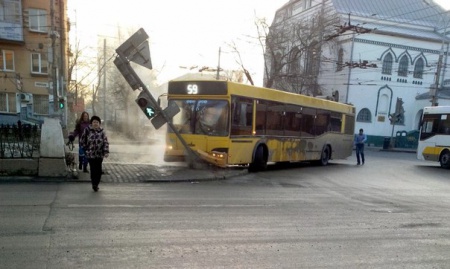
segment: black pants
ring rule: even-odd
[[[98,186],[100,182],[102,174],[102,166],[103,158],[89,158],[88,160],[90,167],[90,173],[91,181],[93,186]]]
[[[360,164],[360,155],[361,157],[362,162],[364,165],[365,160],[364,151],[364,144],[356,144],[356,151],[357,163]]]

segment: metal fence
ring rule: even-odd
[[[36,125],[24,124],[12,125],[8,125],[0,124],[0,159],[21,158],[31,158],[38,155],[40,147],[40,140],[41,132],[40,128]]]

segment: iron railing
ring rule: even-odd
[[[31,158],[39,154],[41,131],[37,125],[24,124],[14,125],[8,125],[0,124],[0,159],[21,158]]]

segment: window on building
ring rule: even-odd
[[[15,70],[14,61],[14,52],[9,50],[1,50],[0,57],[0,66],[2,71],[13,71]]]
[[[305,70],[307,75],[314,76],[319,72],[319,60],[320,62],[319,56],[319,52],[318,43],[314,41],[309,47],[307,51],[306,50],[306,55],[305,60],[306,58],[305,66]]]
[[[365,108],[364,108],[362,109],[361,109],[357,116],[357,121],[360,122],[371,122],[371,113],[369,109]]]
[[[0,93],[0,112],[7,112],[16,113],[17,111],[15,101],[16,103],[15,94],[13,93]]]
[[[391,53],[390,53],[389,53],[384,57],[383,61],[382,70],[382,74],[392,75],[393,57]]]
[[[398,72],[398,76],[401,76],[406,77],[408,73],[408,66],[409,66],[408,62],[408,58],[405,54],[401,59],[399,63]]]
[[[379,99],[378,105],[377,109],[378,113],[387,114],[389,109],[390,97],[390,95],[387,90],[382,90],[382,92],[380,92],[378,97]]]
[[[337,66],[336,71],[340,71],[343,70],[343,60],[344,52],[342,48],[340,49],[339,49],[337,62]]]
[[[290,54],[289,61],[289,74],[297,74],[299,71],[299,60],[300,52],[298,48],[293,48]]]
[[[47,95],[33,95],[33,109],[34,113],[42,115],[48,115],[49,113],[49,96]]]
[[[48,74],[48,62],[47,57],[45,54],[41,53],[32,53],[31,56],[31,71],[32,73],[43,74]]]
[[[28,10],[29,20],[29,29],[30,31],[43,32],[47,32],[47,12],[46,10],[38,9],[30,9]]]
[[[6,8],[4,2],[0,2],[0,21],[4,21],[2,22],[6,21],[7,16],[5,15],[6,11]]]
[[[8,93],[8,103],[9,107],[8,105],[9,112],[14,113],[16,113],[17,112],[16,101],[17,98],[15,93]]]
[[[280,52],[277,52],[274,57],[269,60],[271,60],[270,64],[271,68],[270,71],[271,76],[273,76],[276,72],[276,71],[280,65],[279,63],[281,62],[282,56]]]
[[[416,62],[414,69],[414,78],[423,78],[424,66],[424,60],[421,58],[419,58]]]
[[[3,112],[8,112],[8,108],[7,101],[8,103],[7,97],[7,93],[0,93],[0,111]]]
[[[21,21],[21,12],[20,1],[18,0],[11,0],[7,1],[0,1],[0,22],[16,23],[20,23]]]

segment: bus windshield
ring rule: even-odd
[[[225,100],[171,100],[171,102],[175,102],[181,110],[177,115],[173,117],[172,122],[176,129],[183,134],[200,134],[214,136],[228,136],[228,102]]]

